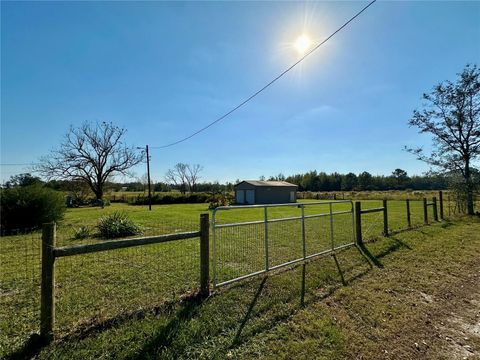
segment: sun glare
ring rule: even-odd
[[[302,35],[298,37],[294,44],[295,49],[297,50],[300,55],[304,55],[311,47],[312,43],[311,39],[306,34],[302,34]]]

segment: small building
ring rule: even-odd
[[[272,204],[291,203],[295,203],[297,199],[297,190],[298,186],[284,181],[271,181],[249,180],[244,180],[234,186],[235,194],[235,200],[237,204]]]

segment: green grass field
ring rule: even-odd
[[[199,239],[181,241],[56,259],[56,331],[59,336],[66,336],[71,333],[139,310],[165,306],[166,303],[176,303],[181,296],[197,289],[199,280]],[[19,348],[31,332],[38,331],[39,316],[40,248],[40,232],[0,238],[0,265],[2,269],[0,276],[0,356],[6,355]],[[80,226],[94,226],[101,216],[118,210],[126,211],[133,220],[142,226],[145,234],[163,234],[175,232],[197,230],[201,213],[208,211],[207,204],[191,204],[154,206],[152,212],[143,206],[130,206],[123,204],[114,204],[104,209],[96,208],[69,209],[63,221],[58,226],[57,247],[88,242],[104,241],[94,237],[82,241],[73,239],[73,229]],[[219,281],[228,279],[262,269],[264,264],[263,243],[263,225],[253,225],[240,228],[225,228],[217,233],[217,276]],[[271,224],[269,229],[271,266],[300,257],[302,253],[299,219]],[[329,218],[315,218],[306,221],[306,242],[307,254],[328,249],[331,245]],[[257,209],[217,211],[216,220],[219,224],[258,220],[263,218],[263,210]],[[340,215],[334,220],[335,246],[352,241],[353,231],[350,215]],[[405,201],[389,201],[389,228],[394,229],[406,228]],[[372,238],[380,235],[383,229],[382,213],[364,215],[363,230],[364,238]],[[269,209],[268,219],[274,219],[301,215],[298,207]],[[412,202],[412,224],[419,225],[423,222],[423,214],[420,202]],[[306,201],[305,215],[329,212],[328,205],[312,205],[312,201]],[[363,208],[382,206],[380,201],[367,201],[362,203]],[[334,204],[333,211],[347,210],[351,205],[347,203]]]

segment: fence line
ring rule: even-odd
[[[372,202],[362,202],[359,213],[341,207],[339,203],[347,204],[351,202],[329,202],[258,206],[254,210],[259,217],[251,219],[235,218],[235,211],[229,212],[226,221],[215,222],[216,231],[233,241],[223,248],[211,247],[206,239],[207,233],[197,230],[159,236],[155,234],[142,239],[155,239],[141,244],[142,238],[137,238],[136,252],[128,251],[129,240],[117,240],[85,245],[65,246],[70,241],[63,241],[63,230],[56,235],[58,242],[44,251],[47,258],[41,259],[41,242],[39,233],[0,238],[0,277],[1,305],[11,306],[16,311],[0,314],[0,326],[6,331],[0,331],[0,344],[8,343],[8,339],[37,330],[40,323],[40,298],[45,303],[42,308],[45,319],[42,333],[48,338],[50,328],[55,329],[54,320],[66,328],[81,304],[90,307],[94,302],[109,296],[113,290],[125,291],[140,297],[134,302],[135,306],[146,304],[157,296],[158,286],[165,290],[174,285],[177,292],[190,291],[193,282],[203,295],[208,294],[209,272],[209,250],[214,256],[219,256],[218,262],[212,260],[213,273],[219,277],[215,284],[241,276],[245,278],[290,265],[346,247],[351,246],[353,237],[365,241],[381,233],[386,235],[393,231],[421,225],[453,216],[461,210],[452,194],[439,192],[439,196],[429,200],[384,201],[380,206]],[[48,258],[49,251],[58,274],[45,275],[44,294],[40,293],[41,265],[47,265],[52,260]],[[96,285],[96,281],[111,288],[89,299],[83,291]],[[57,320],[46,304],[53,300],[57,299]],[[118,311],[125,311],[125,304],[107,308],[109,316]],[[180,240],[182,236],[203,237],[203,241]],[[295,213],[281,215],[279,209],[297,209]],[[136,269],[143,274],[138,284],[128,283],[136,280]],[[166,231],[182,231],[176,224],[173,228],[169,221]],[[118,269],[129,268],[128,276],[121,274],[117,279]],[[247,256],[249,248],[258,253],[255,258]],[[163,277],[157,281],[144,280],[149,276]],[[117,258],[107,257],[107,253],[123,254]],[[151,287],[151,293],[142,296],[147,285]],[[78,291],[79,297],[68,293],[72,289]],[[181,254],[183,261],[171,262]],[[188,284],[177,280],[182,276],[187,279]],[[203,219],[203,228],[208,228],[208,220]],[[216,266],[225,267],[223,271],[215,271]],[[182,244],[181,248],[174,248],[179,240]],[[47,297],[49,286],[54,294]],[[241,256],[235,257],[235,251],[242,252]],[[196,256],[184,256],[188,251]],[[47,285],[55,280],[57,286]],[[108,267],[110,272],[99,272]],[[189,270],[183,270],[188,264]],[[353,215],[356,221],[350,220]]]

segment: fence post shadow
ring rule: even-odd
[[[208,298],[200,295],[190,297],[184,300],[172,319],[158,330],[157,332],[132,359],[142,359],[149,358],[155,350],[162,348],[166,348],[173,343],[182,324],[192,319],[198,313],[201,306]]]
[[[347,286],[347,282],[345,280],[344,276],[343,271],[340,266],[339,262],[335,253],[332,254],[332,258],[333,258],[339,273],[342,285],[345,286]]]
[[[371,266],[371,267],[375,266],[379,268],[384,268],[384,266],[368,249],[363,242],[361,243],[357,243],[355,247],[356,247],[359,252],[367,261]]]
[[[246,324],[250,318],[252,313],[253,309],[257,303],[258,299],[260,296],[263,290],[268,277],[264,276],[253,298],[243,319],[238,329],[230,347],[234,347],[240,343],[240,337],[243,330]]]
[[[377,256],[373,255],[363,243],[357,244],[356,243],[356,247],[363,257],[373,266],[380,268],[384,268],[384,266],[379,259],[380,259],[391,253],[396,251],[401,248],[404,248],[410,250],[414,250],[409,245],[394,236],[390,236],[388,239],[394,243],[376,255]]]

